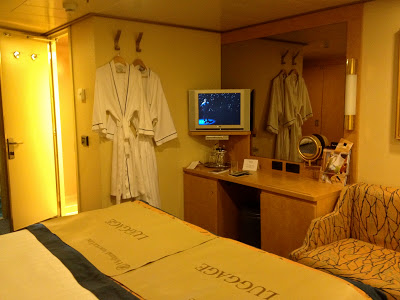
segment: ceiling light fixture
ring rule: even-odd
[[[18,51],[14,51],[13,54],[16,59],[18,59],[20,55],[20,52]]]

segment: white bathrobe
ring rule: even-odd
[[[113,142],[112,170],[111,179],[111,195],[116,196],[116,202],[120,204],[120,198],[125,199],[138,197],[145,193],[145,186],[143,178],[143,170],[141,169],[140,154],[137,138],[138,135],[148,136],[152,137],[154,133],[147,104],[145,100],[141,83],[141,76],[140,72],[131,66],[122,66],[111,61],[111,62],[97,69],[96,75],[94,101],[92,125],[92,129]],[[125,68],[125,72],[117,72],[121,69]]]
[[[154,132],[154,136],[146,135],[139,135],[139,148],[144,178],[145,196],[141,199],[159,208],[161,206],[161,202],[159,194],[158,173],[156,157],[154,147],[154,143],[158,146],[177,137],[177,133],[172,119],[166,98],[164,94],[160,79],[158,75],[150,69],[147,69],[142,72],[142,83],[150,113],[150,117]]]
[[[276,134],[275,147],[275,154],[273,158],[283,160],[289,160],[290,141],[289,138],[289,127],[284,126],[285,121],[284,116],[284,102],[285,86],[284,81],[287,73],[283,73],[273,79],[271,87],[270,98],[270,103],[268,116],[267,121],[267,130],[272,133]]]
[[[284,113],[285,117],[285,124],[283,125],[290,129],[290,142],[289,159],[287,160],[298,162],[302,161],[297,149],[298,143],[302,136],[302,126],[305,121],[312,116],[312,109],[307,88],[304,79],[299,75],[294,73],[287,76],[285,80],[285,109]]]

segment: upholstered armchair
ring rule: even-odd
[[[362,183],[358,183],[344,188],[341,194],[333,212],[325,216],[313,220],[309,228],[302,246],[290,254],[290,258],[298,262],[329,273],[353,279],[383,290],[387,295],[389,299],[400,299],[400,189]]]

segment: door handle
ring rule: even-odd
[[[10,160],[15,158],[14,147],[16,145],[23,144],[23,142],[16,142],[12,139],[14,138],[8,138],[7,141],[8,159]]]

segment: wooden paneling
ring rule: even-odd
[[[338,142],[343,137],[344,129],[344,111],[345,71],[345,63],[335,65],[330,65],[324,66],[323,87],[323,96],[321,122],[321,134],[325,135],[330,142]]]
[[[304,122],[302,126],[302,132],[303,136],[310,135],[315,133],[320,134],[321,132],[321,120],[322,110],[323,88],[323,75],[324,75],[322,66],[318,66],[306,67],[304,64],[303,69],[303,77],[305,81],[308,91],[312,108],[313,116]]]
[[[303,135],[308,135],[316,133],[324,135],[331,142],[338,142],[344,136],[344,102],[345,80],[345,64],[343,59],[342,62],[334,64],[330,63],[317,65],[304,65],[303,76],[307,86],[313,111],[313,117],[307,120],[302,127]]]
[[[272,193],[262,192],[260,201],[261,211],[261,231],[262,249],[269,252],[288,258],[289,253],[302,245],[305,235],[312,219],[316,218],[317,204],[304,201],[294,198]]]
[[[201,177],[184,174],[184,220],[207,230],[217,235],[217,221],[218,181]]]
[[[227,44],[247,40],[264,37],[290,32],[315,27],[343,22],[347,22],[350,20],[356,20],[356,22],[362,17],[363,9],[363,4],[353,4],[355,5],[345,6],[333,9],[307,14],[295,17],[270,22],[227,32],[221,35],[221,40],[222,44]]]

